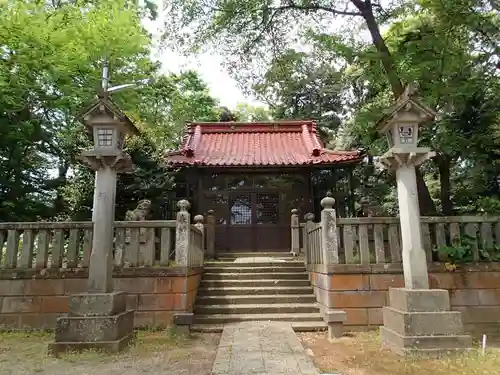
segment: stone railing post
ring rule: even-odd
[[[336,219],[336,212],[333,208],[335,201],[332,196],[331,192],[327,192],[326,197],[321,200],[321,205],[323,209],[321,213],[321,228],[322,226],[321,239],[322,264],[327,265],[338,264],[339,259]]]
[[[314,229],[314,221],[315,217],[313,213],[307,213],[304,217],[305,221],[306,221],[304,229],[303,237],[304,249],[304,261],[306,265],[311,264],[311,258],[312,244],[309,243],[308,238],[308,232]]]
[[[205,227],[206,243],[206,252],[207,258],[211,259],[215,258],[215,219],[214,210],[208,210],[207,214]]]
[[[190,243],[191,236],[190,235],[190,214],[188,211],[190,208],[190,203],[186,200],[180,200],[177,204],[179,211],[176,216],[176,229],[175,252],[175,261],[178,265],[183,266],[188,266],[189,253],[191,244]]]
[[[291,252],[295,254],[299,254],[300,250],[300,228],[298,210],[296,209],[292,209],[291,212]]]
[[[203,223],[204,219],[203,215],[196,215],[194,218],[195,223],[195,227],[200,230],[202,235],[201,240],[201,246],[199,250],[201,252],[198,254],[196,254],[196,258],[198,263],[197,265],[203,265],[204,261],[205,245],[205,232],[204,225]]]

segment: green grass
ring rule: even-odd
[[[418,375],[422,374],[437,375],[489,375],[500,374],[500,351],[496,337],[492,337],[491,345],[483,357],[478,342],[474,342],[475,347],[471,351],[446,355],[436,359],[431,359],[420,356],[414,356],[402,358],[381,345],[379,333],[375,332],[356,333],[349,337],[342,338],[333,343],[329,343],[325,333],[305,333],[299,335],[304,346],[312,350],[312,359],[318,368],[327,373],[340,373],[344,375]]]
[[[0,375],[27,375],[31,374],[62,375],[70,374],[75,375],[86,375],[98,372],[106,373],[116,371],[117,367],[125,371],[131,368],[142,369],[137,374],[154,374],[158,366],[179,372],[188,370],[199,375],[204,375],[203,369],[211,370],[212,362],[220,335],[194,335],[184,334],[174,329],[168,329],[163,331],[155,330],[138,331],[137,340],[128,348],[117,354],[109,354],[94,350],[64,354],[60,358],[48,357],[48,344],[54,341],[54,334],[50,332],[6,332],[0,333]]]

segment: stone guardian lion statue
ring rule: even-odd
[[[142,199],[138,204],[136,209],[132,210],[128,210],[125,215],[125,221],[145,221],[150,213],[152,202],[147,199]],[[140,243],[145,243],[145,238],[146,232],[145,228],[140,228]],[[125,242],[130,244],[130,229],[126,228]]]

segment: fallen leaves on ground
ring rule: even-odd
[[[473,350],[460,354],[452,354],[436,359],[414,358],[402,358],[381,345],[380,337],[378,332],[368,332],[348,334],[342,338],[330,343],[325,332],[302,333],[298,335],[306,351],[312,354],[311,358],[318,368],[325,373],[339,373],[343,375],[419,375],[423,374],[442,375],[489,375],[500,374],[500,350],[496,340],[492,338],[492,345],[487,351],[485,356],[482,355],[477,341]]]

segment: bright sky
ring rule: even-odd
[[[176,53],[170,50],[161,50],[157,49],[153,51],[153,57],[162,62],[162,69],[164,73],[178,73],[181,71],[190,69],[197,71],[208,86],[210,90],[211,95],[219,100],[221,105],[234,109],[238,103],[246,103],[254,105],[265,105],[254,98],[244,96],[242,92],[237,86],[237,82],[232,78],[222,66],[222,57],[218,55],[206,53],[198,56],[187,58]],[[152,33],[154,39],[158,39],[161,34],[161,25],[163,22],[161,13],[156,21],[144,20],[143,22],[148,31]]]
[[[164,73],[178,73],[183,70],[191,69],[196,70],[207,84],[210,90],[211,95],[219,100],[221,105],[233,109],[239,103],[247,103],[253,105],[261,105],[265,106],[265,104],[258,101],[253,97],[246,97],[238,87],[237,82],[230,76],[222,65],[222,58],[220,55],[207,53],[197,56],[188,58],[181,56],[170,50],[160,50],[156,49],[153,53],[154,58],[162,62],[162,69]],[[152,34],[154,39],[158,40],[161,34],[161,26],[164,21],[161,12],[155,21],[143,20],[143,24]],[[341,29],[344,24],[345,26],[346,19],[338,16],[335,23],[331,25],[332,31]],[[363,39],[369,40],[369,34],[367,30],[361,32],[359,36]],[[388,0],[381,0],[381,4],[385,6]]]
[[[220,100],[220,105],[235,109],[236,104],[245,102],[254,105],[263,105],[254,98],[245,97],[242,92],[237,86],[237,82],[230,76],[222,66],[222,61],[220,56],[205,53],[195,58],[186,58],[171,51],[163,51],[161,52],[156,52],[155,57],[159,59],[162,63],[162,69],[165,73],[170,72],[177,73],[183,70],[192,69],[198,71],[201,77],[207,84],[210,90],[212,96]]]

